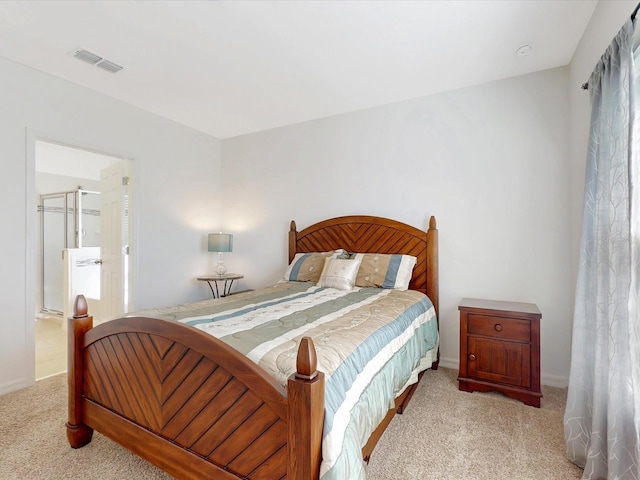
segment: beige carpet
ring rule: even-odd
[[[566,459],[563,428],[563,417],[567,389],[543,388],[542,409],[530,407],[497,393],[468,393],[457,390],[457,371],[442,368],[437,371],[428,371],[403,415],[396,415],[373,453],[368,469],[368,480],[415,479],[559,480],[580,479],[583,471]]]
[[[545,388],[542,409],[528,407],[497,394],[470,394],[457,391],[456,371],[442,369],[427,372],[404,415],[396,416],[375,450],[368,468],[368,480],[423,479],[521,479],[569,480],[580,478],[582,471],[565,459],[562,420],[566,390]],[[64,424],[66,420],[66,376],[60,375],[39,381],[32,388],[0,397],[0,479],[17,479],[169,479],[167,475],[99,434],[94,434],[93,442],[81,449],[73,450],[67,444]]]

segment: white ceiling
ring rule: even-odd
[[[410,1],[11,1],[0,1],[0,55],[121,100],[219,138],[224,138],[427,95],[565,65],[570,61],[598,0]],[[71,57],[69,53],[81,46],[126,68],[114,75]],[[516,49],[526,42],[533,47],[529,56],[516,56]]]

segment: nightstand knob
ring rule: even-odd
[[[499,332],[503,330],[503,326],[500,324],[495,324],[494,329],[495,327],[495,330]]]
[[[468,355],[469,360],[474,361],[476,358],[475,354],[472,353]]]

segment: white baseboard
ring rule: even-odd
[[[458,370],[459,368],[459,359],[457,358],[454,359],[446,357],[441,356],[439,361],[439,365],[445,368],[448,368]]]
[[[542,373],[541,376],[541,384],[553,387],[566,388],[568,385],[568,377],[564,376],[554,375]]]
[[[544,385],[553,387],[566,388],[568,385],[568,377],[564,376],[549,374],[541,373],[541,384]],[[449,369],[459,370],[459,358],[453,358],[440,356],[440,360],[439,365],[445,368],[451,368]]]
[[[22,378],[1,384],[0,385],[0,395],[7,394],[33,385],[33,382],[26,378]]]

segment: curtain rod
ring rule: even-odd
[[[640,3],[638,3],[635,8],[631,15],[631,20],[635,22],[636,16],[640,8]],[[588,90],[589,87],[588,82],[586,82],[581,85],[581,89],[584,90]]]

